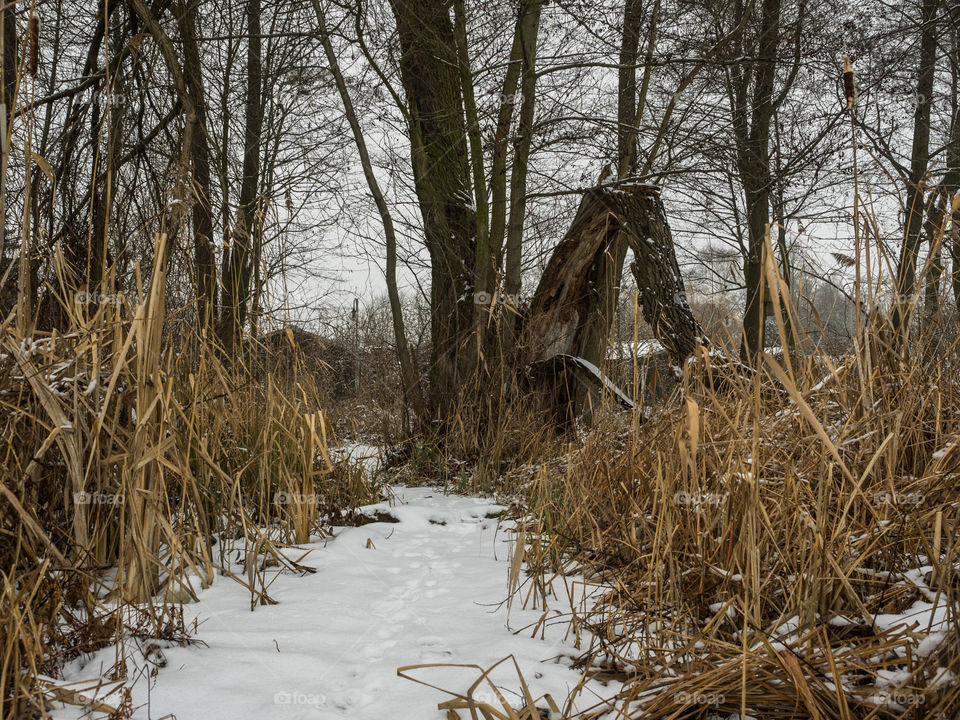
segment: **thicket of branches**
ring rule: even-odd
[[[7,310],[15,300],[31,303],[42,331],[65,324],[64,304],[94,298],[107,280],[131,290],[138,265],[148,273],[156,232],[170,235],[168,283],[173,303],[229,345],[270,325],[269,318],[311,320],[343,257],[371,257],[384,268],[405,394],[430,416],[457,387],[518,343],[515,301],[531,298],[538,276],[563,235],[584,190],[598,183],[647,183],[661,187],[683,272],[699,279],[687,293],[735,305],[743,321],[743,359],[755,354],[769,309],[761,296],[761,250],[768,227],[781,272],[796,291],[824,283],[854,300],[855,223],[854,168],[875,222],[857,228],[861,240],[872,239],[884,253],[869,262],[888,273],[877,304],[910,304],[918,270],[930,261],[921,304],[935,314],[943,297],[960,295],[957,229],[945,217],[960,177],[957,4],[955,0],[898,3],[744,2],[522,2],[499,4],[413,0],[348,4],[171,0],[91,5],[62,1],[8,4],[3,11],[3,119],[9,141],[3,176],[2,296]],[[622,236],[589,268],[595,292],[574,353],[596,361],[612,326],[628,250]],[[411,294],[423,294],[431,309],[429,373],[423,381],[409,352],[403,307]],[[842,78],[844,52],[856,69],[856,103],[848,110]],[[58,253],[67,277],[54,277]],[[906,306],[893,314],[894,325],[907,317]]]

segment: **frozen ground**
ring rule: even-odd
[[[279,573],[268,592],[279,604],[250,610],[250,595],[241,585],[223,576],[200,595],[200,602],[184,606],[185,615],[201,622],[197,636],[207,646],[165,647],[156,652],[133,653],[127,676],[140,678],[132,683],[134,718],[205,720],[333,718],[423,720],[447,717],[436,705],[452,696],[396,676],[398,667],[426,663],[462,663],[489,666],[512,653],[535,697],[549,692],[561,705],[580,676],[557,657],[574,650],[565,643],[563,622],[549,629],[546,640],[512,632],[537,621],[543,612],[514,607],[508,617],[505,603],[513,539],[496,517],[502,508],[482,499],[443,495],[440,491],[418,488],[395,490],[396,499],[368,508],[390,513],[398,522],[380,522],[339,530],[334,537],[288,553],[294,559],[311,550],[300,562],[316,568],[316,574]],[[464,692],[480,673],[471,668],[424,668],[413,672],[419,679],[452,691]],[[100,678],[115,661],[115,650],[106,649],[68,668],[68,681]],[[521,707],[516,669],[504,663],[495,676],[502,693],[516,707]],[[89,717],[80,708],[64,706],[53,716],[58,719]],[[484,687],[475,695],[500,707],[492,691]],[[588,695],[583,698],[584,708],[596,700]],[[606,696],[612,689],[595,687]]]

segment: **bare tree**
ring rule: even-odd
[[[221,336],[228,347],[234,346],[239,341],[246,318],[249,300],[252,256],[257,235],[258,193],[263,115],[261,76],[261,17],[259,0],[249,0],[246,4],[247,34],[245,127],[243,139],[243,170],[237,219],[229,246],[224,253],[223,272],[223,305],[221,321]]]
[[[903,232],[903,242],[896,272],[893,319],[895,331],[902,331],[908,326],[910,313],[909,308],[916,285],[916,273],[917,259],[923,237],[925,184],[930,158],[931,110],[936,70],[937,50],[937,15],[940,4],[938,0],[922,0],[919,22],[917,26],[920,40],[917,61],[917,74],[910,169],[906,187]]]

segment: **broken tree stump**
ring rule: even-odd
[[[550,258],[533,298],[520,343],[528,362],[542,361],[559,354],[576,355],[588,314],[594,310],[598,297],[591,271],[619,234],[623,232],[634,255],[631,268],[640,290],[640,304],[643,315],[675,365],[681,366],[700,344],[707,342],[688,305],[672,237],[658,189],[647,184],[594,187],[585,193],[569,230]]]

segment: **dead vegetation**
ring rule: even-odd
[[[545,444],[507,471],[498,486],[517,499],[518,525],[510,579],[511,602],[544,611],[539,622],[524,631],[538,637],[547,624],[564,624],[579,653],[566,659],[583,673],[561,717],[676,718],[953,718],[960,712],[960,548],[960,341],[947,339],[945,319],[925,317],[908,336],[892,332],[889,315],[877,311],[857,319],[860,340],[846,356],[832,356],[824,350],[763,354],[755,372],[700,348],[683,369],[681,384],[668,403],[651,413],[608,413],[560,451]],[[772,263],[765,269],[782,348],[790,348],[797,314]],[[523,718],[548,709],[530,703],[523,709],[480,702],[445,688],[458,698],[448,717],[466,709],[472,717]],[[577,713],[570,709],[590,678],[609,683],[609,696],[598,700],[584,694]]]
[[[41,717],[50,699],[87,704],[89,693],[57,684],[58,669],[75,657],[115,643],[119,661],[103,682],[128,680],[123,647],[132,643],[191,642],[180,609],[219,574],[249,588],[251,607],[272,602],[265,579],[268,566],[304,570],[282,553],[286,543],[303,543],[322,531],[326,517],[374,497],[367,475],[354,462],[327,451],[330,443],[313,375],[290,365],[281,372],[248,372],[242,357],[227,359],[213,341],[195,334],[164,305],[165,280],[161,262],[138,290],[136,297],[113,303],[83,303],[67,288],[59,288],[70,329],[63,333],[24,334],[20,328],[32,326],[14,311],[0,326],[0,639],[0,694],[5,718]],[[106,709],[121,718],[131,709],[120,703]],[[163,257],[164,237],[160,236],[155,257]]]
[[[536,607],[562,607],[554,585],[578,577],[597,592],[596,603],[574,609],[568,618],[582,653],[576,660],[586,676],[615,679],[624,685],[585,716],[665,718],[748,716],[763,718],[947,718],[960,712],[957,609],[960,453],[960,393],[957,343],[938,353],[924,352],[933,338],[920,337],[898,350],[880,343],[880,327],[869,328],[870,345],[847,357],[765,358],[754,378],[727,378],[722,391],[711,378],[706,353],[686,366],[679,399],[646,423],[608,421],[591,431],[583,444],[546,465],[532,465],[513,475],[528,499],[523,560],[529,573],[521,597]]]

